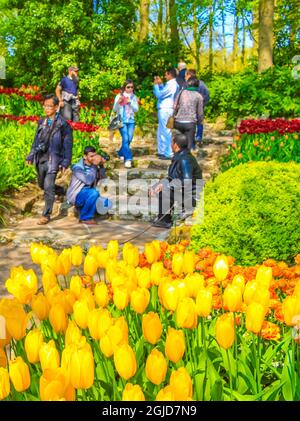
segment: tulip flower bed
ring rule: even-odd
[[[300,309],[300,254],[296,258],[295,265],[288,267],[285,263],[268,260],[263,265],[245,268],[234,265],[234,259],[215,253],[209,249],[202,249],[196,254],[188,249],[188,243],[183,241],[175,245],[157,241],[146,243],[143,252],[127,242],[120,253],[118,242],[111,239],[106,249],[95,245],[85,252],[77,245],[58,253],[44,244],[32,244],[30,251],[33,262],[42,268],[41,287],[38,291],[38,280],[34,270],[14,267],[5,285],[14,298],[0,300],[0,314],[5,318],[6,338],[0,340],[0,399],[9,400],[226,400],[300,400],[300,353],[299,349]]]
[[[240,134],[235,137],[235,141],[230,147],[222,162],[222,169],[224,170],[242,163],[253,161],[264,161],[275,160],[281,162],[286,162],[291,161],[300,162],[300,119],[286,120],[281,118],[274,120],[242,120],[238,128]]]

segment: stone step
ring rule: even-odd
[[[129,169],[123,168],[121,169],[113,169],[111,170],[109,175],[112,180],[124,180],[127,176],[127,180],[139,179],[150,180],[160,179],[166,176],[167,171],[165,169],[147,168],[133,168]]]

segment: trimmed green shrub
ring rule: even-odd
[[[239,165],[217,176],[214,181],[208,182],[204,190],[204,219],[202,224],[196,222],[192,229],[192,248],[197,251],[202,247],[209,246],[215,250],[235,257],[237,264],[248,265],[260,263],[269,258],[273,258],[277,260],[291,261],[296,254],[300,252],[300,165],[293,163],[258,162]]]

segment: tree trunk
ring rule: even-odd
[[[159,7],[158,14],[157,29],[158,41],[162,41],[163,33],[163,0],[159,0]]]
[[[225,8],[224,2],[222,2],[221,9],[222,27],[222,39],[223,47],[222,45],[223,57],[223,62],[226,69],[227,62],[227,58],[226,41],[226,34],[225,23],[226,19]]]
[[[175,0],[169,0],[169,9],[170,29],[170,38],[171,44],[172,46],[171,48],[175,54],[177,49],[179,55],[179,34],[178,30],[177,13],[177,9],[176,5]]]
[[[242,45],[241,60],[243,65],[245,64],[246,44],[246,29],[245,18],[243,14],[242,23]]]
[[[210,7],[209,5],[209,71],[212,75],[213,71],[213,22],[214,12],[212,4]]]
[[[238,47],[239,47],[238,43],[239,25],[239,17],[237,14],[237,9],[236,12],[234,20],[234,28],[233,47],[233,56],[232,54],[233,65],[234,71],[236,71],[238,66]]]
[[[141,42],[148,37],[149,33],[149,12],[150,0],[141,0],[140,3],[140,22],[139,41]]]
[[[273,66],[273,30],[274,8],[274,0],[260,0],[259,5],[259,34],[258,57],[258,71],[261,72]]]
[[[195,47],[195,53],[194,57],[195,59],[196,69],[197,75],[200,71],[200,38],[198,32],[198,24],[197,11],[195,6],[194,4],[193,11],[193,35]]]

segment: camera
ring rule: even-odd
[[[38,153],[46,153],[48,149],[48,145],[46,143],[42,142],[38,144],[37,144],[35,148],[35,152]]]
[[[111,160],[110,159],[110,156],[106,153],[104,151],[100,150],[98,153],[99,155],[107,161]]]

